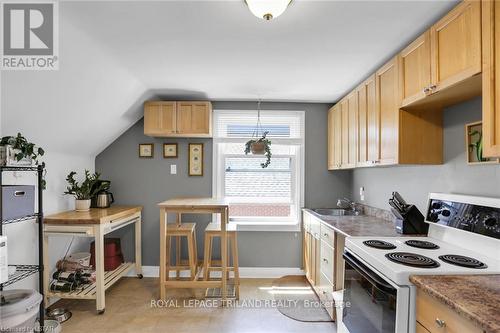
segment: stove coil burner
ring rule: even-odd
[[[394,249],[397,247],[395,245],[388,242],[383,241],[379,240],[368,240],[363,242],[364,245],[375,248],[380,249],[389,250]]]
[[[385,255],[388,259],[396,263],[419,268],[436,268],[440,266],[438,262],[428,257],[421,255],[412,253],[404,252],[392,252],[394,253],[389,253]]]
[[[417,248],[424,249],[439,249],[439,246],[431,242],[420,240],[409,240],[405,242],[406,245]]]
[[[469,257],[459,255],[447,254],[448,255],[443,255],[439,256],[439,260],[440,259],[447,263],[458,266],[476,269],[483,269],[487,268],[487,265],[476,259]]]

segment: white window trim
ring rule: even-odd
[[[298,232],[301,230],[302,208],[304,207],[305,177],[305,111],[287,110],[262,110],[262,112],[294,112],[298,114],[300,118],[302,138],[298,139],[287,139],[273,138],[272,141],[275,144],[285,143],[298,145],[298,163],[300,163],[300,171],[296,175],[300,184],[299,199],[297,210],[297,217],[295,221],[268,222],[242,221],[234,222],[236,221],[229,222],[236,224],[238,231],[265,231],[288,232]],[[219,167],[223,166],[222,155],[219,151],[219,147],[218,143],[231,142],[236,142],[240,141],[244,144],[248,139],[228,138],[219,138],[213,137],[213,154],[212,177],[213,196],[218,197],[222,196],[223,182],[223,177],[220,177]],[[214,110],[214,114],[217,112],[247,112],[250,110],[227,110]],[[213,221],[221,222],[218,214],[213,214]],[[213,127],[217,125],[215,123],[217,117],[213,117]]]

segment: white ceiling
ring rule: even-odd
[[[453,1],[295,1],[283,15],[269,23],[259,19],[249,12],[243,1],[183,1],[69,1],[60,3],[60,69],[56,71],[6,71],[1,74],[1,107],[0,130],[3,135],[13,135],[19,131],[49,151],[95,156],[141,117],[143,101],[158,95],[173,98],[199,98],[215,100],[255,100],[259,98],[270,101],[334,102],[435,21],[453,6]]]
[[[185,1],[70,2],[63,5],[61,13],[107,48],[110,53],[150,89],[166,89],[216,100],[253,100],[259,98],[270,100],[334,102],[451,8],[457,1],[293,1],[289,9],[277,19],[267,22],[254,17],[249,11],[243,1]]]

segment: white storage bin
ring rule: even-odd
[[[5,299],[5,303],[0,304],[0,333],[15,332],[33,332],[40,304],[43,296],[34,290],[8,290],[0,292],[0,297]]]

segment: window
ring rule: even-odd
[[[282,231],[285,225],[292,226],[295,231],[300,219],[300,209],[303,205],[303,185],[304,111],[261,111],[261,119],[262,129],[269,132],[267,136],[272,142],[271,148],[272,154],[271,164],[266,168],[259,166],[265,161],[265,157],[261,155],[244,155],[244,145],[252,136],[257,120],[257,111],[243,111],[215,110],[214,115],[214,170],[213,175],[214,195],[226,197],[230,203],[229,211],[230,221],[239,225],[282,226],[278,229]]]

